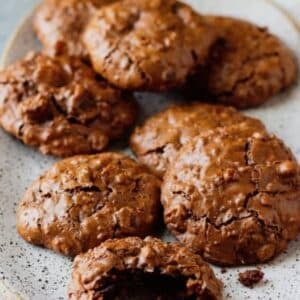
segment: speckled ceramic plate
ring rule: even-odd
[[[0,137],[0,279],[13,291],[19,294],[25,299],[66,299],[66,287],[69,280],[72,262],[68,259],[44,249],[32,246],[26,243],[17,235],[15,225],[15,207],[28,185],[54,162],[54,158],[44,156],[32,149],[26,147],[11,137],[1,131]],[[269,264],[261,266],[265,274],[265,280],[254,289],[249,289],[240,285],[237,280],[237,275],[239,271],[246,268],[232,268],[222,275],[219,268],[214,268],[217,274],[225,283],[224,299],[280,299],[291,300],[300,299],[300,242],[293,242],[285,253]],[[264,26],[268,26],[272,32],[278,35],[296,54],[300,63],[300,36],[298,31],[284,14],[265,0],[189,0],[188,2],[201,12],[206,13],[229,15],[244,18]],[[274,98],[266,105],[254,110],[246,111],[250,114],[263,119],[269,129],[279,135],[293,150],[300,160],[300,87],[299,82],[296,86],[286,93]],[[22,56],[30,50],[37,50],[40,46],[36,40],[31,25],[32,16],[28,16],[17,30],[7,48],[2,59],[2,66],[6,66]],[[174,100],[175,95],[158,95],[149,93],[137,95],[143,109],[142,118],[160,110]],[[167,233],[164,238],[170,239]]]

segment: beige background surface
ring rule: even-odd
[[[275,4],[279,6],[289,14],[293,19],[293,20],[297,25],[300,31],[300,0],[269,0],[275,2]]]

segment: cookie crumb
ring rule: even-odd
[[[263,278],[264,277],[264,273],[261,271],[257,269],[255,270],[248,270],[244,272],[240,272],[239,275],[239,280],[244,286],[253,288],[252,287],[256,284],[259,283]]]
[[[227,273],[227,269],[223,268],[221,270],[222,275],[223,274]]]

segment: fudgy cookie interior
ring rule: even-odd
[[[103,297],[104,300],[113,300],[117,299],[128,300],[150,300],[157,299],[164,300],[183,299],[192,300],[197,299],[195,295],[188,295],[186,288],[186,283],[187,279],[183,276],[174,276],[162,274],[160,272],[156,271],[150,273],[140,270],[128,270],[121,272],[116,272],[104,283],[102,288],[99,291]],[[208,295],[203,295],[203,299],[213,299]]]

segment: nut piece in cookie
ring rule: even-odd
[[[69,287],[68,296],[70,300],[97,299],[164,299],[168,300],[179,299],[205,299],[218,300],[222,298],[222,284],[215,276],[212,269],[198,256],[186,248],[176,243],[170,244],[162,242],[161,240],[149,237],[143,240],[136,237],[128,237],[130,238],[108,240],[99,246],[87,252],[76,257],[74,263],[71,283]]]
[[[268,261],[284,251],[289,241],[295,239],[300,229],[300,172],[298,163],[288,148],[276,137],[261,133],[256,133],[251,136],[242,134],[237,127],[216,130],[195,138],[188,144],[181,148],[176,160],[169,168],[164,178],[164,183],[162,187],[162,203],[164,207],[164,218],[168,227],[178,240],[190,247],[209,261],[221,265],[237,265],[261,263]]]
[[[231,107],[227,107],[220,105],[211,105],[198,102],[188,104],[172,106],[161,112],[151,117],[140,127],[136,128],[131,137],[131,148],[141,162],[146,165],[159,176],[163,176],[169,163],[173,163],[179,149],[194,137],[208,130],[227,126],[236,125],[242,130],[246,129],[252,133],[258,131],[264,131],[265,127],[259,120],[242,115],[238,111]]]
[[[183,85],[187,77],[193,73],[198,66],[205,63],[212,45],[214,44],[218,36],[215,29],[206,23],[203,17],[199,15],[188,6],[178,1],[172,0],[123,0],[99,9],[87,26],[82,38],[89,53],[94,69],[114,85],[123,89],[161,91],[166,90]]]
[[[104,5],[114,2],[116,0],[44,0],[38,8],[37,8],[34,19],[34,28],[47,53],[58,55],[65,54],[87,58],[88,56],[86,49],[81,40],[82,34],[86,25],[96,10]]]
[[[241,108],[254,107],[266,102],[270,97],[279,93],[293,84],[297,76],[297,66],[295,58],[291,52],[278,38],[273,35],[265,28],[261,28],[253,24],[241,20],[225,17],[207,17],[207,22],[216,27],[223,33],[223,41],[217,44],[214,49],[207,65],[196,77],[192,79],[187,90],[198,97],[206,94],[210,97],[212,101],[216,101]],[[201,90],[198,86],[202,86]]]
[[[21,236],[28,242],[45,247],[69,256],[74,256],[98,245],[106,239],[117,237],[132,236],[144,236],[150,234],[155,228],[160,216],[160,181],[148,172],[145,168],[126,156],[115,153],[105,153],[105,154],[78,156],[63,160],[57,163],[29,187],[17,209],[17,229]]]
[[[97,77],[93,70],[78,59],[64,56],[52,58],[43,54],[31,53],[22,60],[15,63],[0,73],[0,124],[8,132],[28,145],[36,147],[43,153],[63,157],[79,154],[86,154],[100,152],[107,146],[110,140],[120,138],[133,124],[136,118],[137,104],[132,96],[111,86],[104,80]]]

